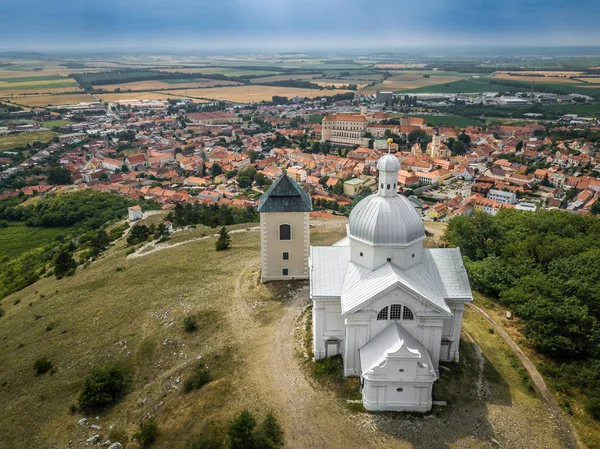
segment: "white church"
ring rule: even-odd
[[[367,410],[427,412],[432,407],[432,385],[438,377],[438,361],[458,361],[460,335],[465,302],[472,301],[472,294],[459,249],[423,249],[425,234],[423,222],[409,200],[397,193],[400,164],[395,156],[387,154],[378,161],[379,181],[378,192],[360,201],[350,214],[346,237],[329,247],[310,246],[308,262],[313,319],[314,356],[316,360],[339,354],[343,356],[344,376],[360,376],[364,406]],[[305,245],[310,244],[304,231],[299,236]],[[281,219],[283,225],[290,221]],[[264,234],[264,244],[269,236]],[[306,229],[304,222],[300,227]]]

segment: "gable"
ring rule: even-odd
[[[299,185],[285,174],[279,177],[264,194],[260,197],[258,208],[258,213],[273,212],[308,212],[312,211],[312,199]]]

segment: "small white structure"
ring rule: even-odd
[[[142,219],[142,211],[141,206],[137,205],[128,208],[129,221],[136,221]]]
[[[284,172],[261,197],[258,207],[260,215],[261,249],[261,282],[276,280],[305,279],[309,278],[308,267],[308,255],[310,244],[310,213],[312,209],[312,201],[310,196],[293,180]]]
[[[438,377],[438,361],[458,361],[460,336],[465,302],[472,301],[472,293],[459,249],[423,249],[425,235],[423,222],[410,200],[397,194],[397,183],[400,164],[397,157],[387,154],[378,161],[379,183],[378,192],[360,201],[350,214],[347,237],[329,247],[311,247],[309,263],[310,269],[310,294],[313,304],[313,345],[315,359],[341,354],[343,358],[344,376],[361,376],[363,403],[367,410],[413,411],[426,412],[432,407],[432,384]]]

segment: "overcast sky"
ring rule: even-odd
[[[196,49],[318,49],[419,46],[424,45],[600,45],[600,0],[279,0],[0,0],[0,47],[19,49],[141,47]]]

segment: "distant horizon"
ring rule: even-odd
[[[442,46],[561,47],[596,46],[600,44],[600,6],[593,0],[506,0],[502,2],[490,2],[483,0],[421,0],[417,3],[404,0],[306,0],[294,2],[287,0],[174,0],[167,2],[163,0],[89,0],[77,3],[67,0],[41,1],[4,0],[2,7],[4,21],[0,21],[0,41],[4,47],[19,51],[34,49],[38,51],[88,51],[94,48],[124,49],[129,48],[179,49],[183,51],[252,50],[270,51],[332,49],[354,49],[432,47]]]

